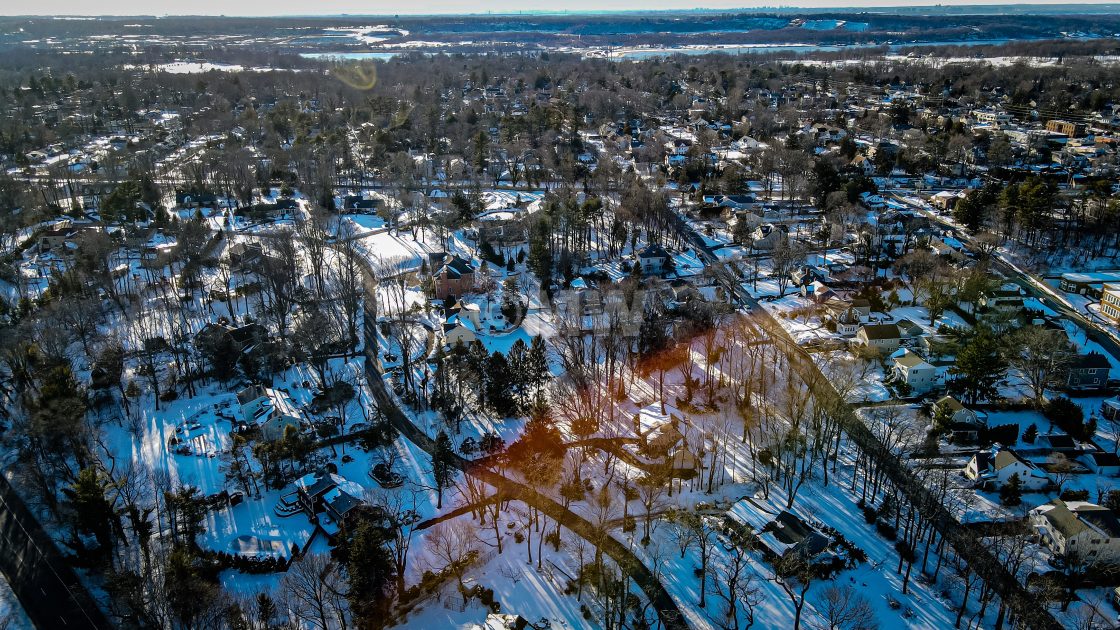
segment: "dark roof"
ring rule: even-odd
[[[337,487],[337,484],[331,475],[325,475],[316,479],[315,483],[305,488],[305,491],[308,496],[314,498],[322,495],[336,487]]]
[[[1052,434],[1043,436],[1052,449],[1071,449],[1076,448],[1076,443],[1071,436],[1064,434]]]
[[[229,333],[231,340],[235,343],[243,346],[253,342],[261,335],[262,337],[265,331],[261,325],[255,323],[251,323],[239,327],[230,329]]]
[[[344,198],[344,207],[348,209],[373,209],[378,207],[382,204],[380,199],[373,199],[367,198],[357,195],[349,195]]]
[[[176,193],[176,204],[181,205],[188,203],[196,203],[202,205],[209,205],[217,202],[217,194],[206,192],[195,192],[178,190]]]
[[[811,527],[803,522],[799,517],[787,511],[783,511],[775,518],[773,532],[776,539],[786,544],[794,544],[800,542],[813,531]]]
[[[363,506],[364,502],[360,499],[352,496],[346,492],[340,490],[337,496],[332,499],[329,503],[332,510],[340,516],[345,516],[353,509]]]
[[[1110,369],[1110,364],[1107,359],[1103,354],[1095,352],[1091,352],[1085,355],[1081,355],[1074,359],[1070,368],[1072,370]]]
[[[1097,466],[1106,466],[1111,467],[1116,466],[1120,466],[1120,457],[1113,453],[1101,451],[1093,452],[1088,454]]]
[[[1111,538],[1120,538],[1120,521],[1111,510],[1077,510],[1076,515],[1082,520],[1093,525],[1100,530],[1104,532]]]
[[[868,339],[895,339],[900,337],[899,328],[896,324],[875,324],[871,325],[864,325],[862,329]]]
[[[654,243],[647,246],[638,252],[638,258],[668,258],[669,256],[668,252],[659,244]]]
[[[441,275],[446,268],[450,277],[459,277],[465,274],[473,273],[474,269],[470,262],[463,259],[456,255],[449,254],[445,252],[429,253],[429,263],[434,275]]]
[[[978,472],[983,472],[989,469],[991,465],[991,455],[989,451],[981,450],[974,455],[977,463],[977,468]]]

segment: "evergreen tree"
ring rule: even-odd
[[[216,585],[203,579],[197,568],[193,557],[183,548],[177,548],[169,556],[164,576],[164,592],[171,612],[185,629],[195,627],[195,622],[210,604],[218,590]]]
[[[550,286],[552,278],[553,259],[551,245],[551,222],[543,216],[534,225],[529,240],[528,267],[538,278],[542,286],[546,288]]]
[[[982,327],[964,346],[958,354],[956,363],[948,372],[954,377],[950,384],[951,388],[962,393],[966,403],[972,404],[980,400],[989,399],[997,394],[997,385],[1008,368],[1001,354],[999,343],[992,333]]]
[[[111,555],[114,531],[120,528],[115,510],[106,495],[107,485],[95,468],[89,467],[81,470],[72,485],[62,490],[64,497],[64,506],[76,533],[93,535],[98,544],[98,551],[106,557]]]
[[[436,439],[435,452],[432,457],[433,475],[437,488],[437,509],[442,509],[443,489],[450,485],[454,477],[454,462],[455,454],[451,440],[445,431],[440,431]]]
[[[534,396],[540,396],[542,387],[547,383],[551,376],[543,337],[538,335],[532,339],[523,367],[527,384],[534,389]]]
[[[510,364],[505,355],[495,351],[489,358],[484,376],[487,402],[495,414],[505,417],[518,415],[518,406],[514,397],[519,379],[513,372]]]
[[[1022,491],[1021,481],[1018,474],[1013,474],[1009,480],[1000,487],[1000,499],[1002,504],[1006,506],[1016,506],[1021,503]]]
[[[337,551],[339,560],[346,566],[349,579],[349,590],[346,596],[349,602],[355,626],[361,628],[380,628],[384,626],[394,599],[395,565],[391,552],[388,548],[389,532],[370,519],[360,517]]]
[[[508,356],[508,363],[511,379],[510,385],[518,410],[524,409],[527,403],[528,390],[530,386],[528,369],[529,349],[524,340],[519,338],[511,346]]]

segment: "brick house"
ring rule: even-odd
[[[446,300],[450,297],[458,297],[470,292],[474,288],[475,278],[475,271],[471,263],[457,256],[442,252],[429,255],[429,265],[432,270],[433,287],[435,299]]]

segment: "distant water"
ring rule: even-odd
[[[401,54],[397,52],[326,52],[322,53],[299,53],[302,58],[317,59],[360,60],[376,60],[387,61]]]
[[[883,44],[859,43],[845,46],[805,44],[766,44],[737,47],[704,46],[685,48],[669,48],[629,49],[612,53],[612,57],[638,60],[669,56],[677,54],[692,56],[716,53],[736,55],[781,52],[809,53],[814,52],[837,52],[850,49],[873,48],[885,45]],[[997,39],[980,41],[972,40],[922,43],[897,43],[885,44],[890,51],[917,46],[980,46],[1004,44],[1012,40],[1006,39]]]
[[[805,44],[792,43],[782,44],[760,44],[737,46],[720,46],[662,47],[611,49],[610,57],[617,59],[641,60],[676,55],[697,56],[713,54],[747,55],[780,52],[808,53],[819,52],[837,52],[845,50],[885,46],[892,52],[911,47],[974,46],[987,46],[1004,44],[1013,41],[1026,41],[1004,38],[984,40],[963,40],[927,42],[858,43],[849,45]],[[332,52],[300,53],[301,57],[312,59],[364,60],[376,60],[387,61],[405,52],[368,51],[364,52]],[[587,56],[605,57],[605,48],[589,48],[583,51]],[[407,51],[424,53],[451,52],[445,49],[426,49],[418,47]],[[840,26],[845,29],[849,24]]]

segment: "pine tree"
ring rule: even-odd
[[[350,536],[340,547],[340,560],[346,565],[350,586],[347,596],[357,627],[364,628],[370,627],[375,628],[382,627],[394,600],[395,564],[387,546],[388,531],[367,519],[363,518],[357,522]]]
[[[1013,474],[1009,480],[1000,487],[1000,499],[1002,504],[1006,506],[1016,506],[1021,503],[1022,491],[1021,482],[1018,474]]]
[[[547,218],[541,218],[534,226],[530,236],[528,262],[528,267],[537,277],[546,289],[551,284],[553,261],[550,243],[551,239],[551,225]]]
[[[956,364],[948,371],[954,376],[951,387],[962,393],[968,403],[974,403],[980,400],[990,398],[996,394],[996,386],[1007,369],[1006,361],[1001,357],[999,343],[989,330],[981,329],[958,353]]]
[[[111,553],[113,540],[112,535],[116,518],[116,514],[111,503],[106,496],[106,484],[96,469],[91,467],[81,470],[71,486],[63,490],[65,507],[76,532],[93,535],[98,543],[99,551],[107,556]]]
[[[435,450],[432,457],[433,475],[437,488],[437,509],[442,509],[443,489],[452,483],[454,472],[454,459],[455,455],[452,443],[447,433],[441,430],[436,439]]]
[[[504,417],[518,415],[518,407],[514,395],[518,380],[511,369],[511,365],[505,356],[496,350],[489,358],[484,376],[485,380],[486,398],[491,409],[497,414]]]
[[[549,368],[544,340],[542,336],[535,336],[531,343],[524,368],[528,385],[534,388],[534,395],[539,396],[542,388],[548,381],[551,376]]]

